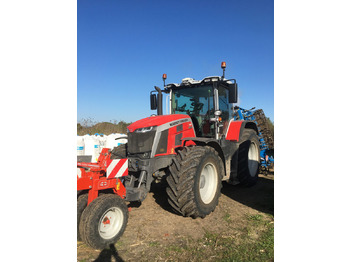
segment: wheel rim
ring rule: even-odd
[[[214,165],[210,163],[207,163],[202,170],[199,183],[200,191],[200,195],[201,199],[205,204],[209,204],[213,199],[216,193],[217,187],[217,171]]]
[[[112,207],[106,211],[100,219],[99,224],[99,235],[104,239],[110,239],[117,235],[121,229],[123,224],[124,216],[123,218],[123,213],[121,209],[116,207]]]
[[[256,175],[258,167],[259,161],[259,153],[257,145],[253,142],[252,141],[249,147],[248,156],[248,167],[250,175],[250,176],[254,177]]]

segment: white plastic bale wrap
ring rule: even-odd
[[[120,145],[123,144],[127,143],[127,135],[125,134],[118,133],[114,133],[109,135],[108,134],[106,141],[105,147],[111,149]],[[116,138],[121,138],[119,137],[126,137],[124,138],[118,139]]]
[[[85,153],[85,147],[84,138],[81,136],[77,136],[77,153],[78,157],[80,155],[84,155]]]
[[[106,135],[100,135],[99,137],[98,135],[99,145],[99,154],[102,150],[102,149],[106,147],[107,137]]]
[[[107,136],[105,135],[101,135],[97,134],[93,135],[92,136],[87,134],[83,136],[78,136],[77,139],[77,155],[80,156],[84,155],[88,155],[92,156],[91,161],[91,162],[95,163],[98,159],[101,152],[103,148],[107,148],[112,149],[115,147],[119,146],[119,145],[127,143],[127,136],[126,134],[118,133],[114,133]],[[126,137],[124,138],[120,138],[122,137]]]
[[[91,155],[92,157],[91,162],[95,163],[96,162],[97,162],[99,155],[100,144],[99,139],[95,136],[84,136],[85,148],[85,155]]]

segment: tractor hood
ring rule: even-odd
[[[128,126],[128,130],[129,132],[133,132],[138,129],[143,128],[155,126],[159,126],[167,123],[182,119],[189,119],[191,118],[187,115],[181,114],[174,114],[170,115],[167,115],[151,116],[137,121]]]

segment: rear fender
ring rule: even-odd
[[[226,139],[227,140],[239,142],[242,136],[244,129],[250,129],[255,130],[258,135],[258,130],[257,126],[254,122],[250,121],[235,121],[232,119],[229,124],[229,126],[227,130],[225,135]]]

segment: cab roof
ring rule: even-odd
[[[221,82],[225,82],[229,84],[232,83],[232,82],[225,78],[221,79],[223,78],[220,76],[208,76],[201,80],[196,80],[192,78],[184,78],[180,84],[174,83],[167,84],[164,88],[167,90],[173,89],[186,87],[189,86],[202,85],[208,83],[216,82],[220,81]]]

